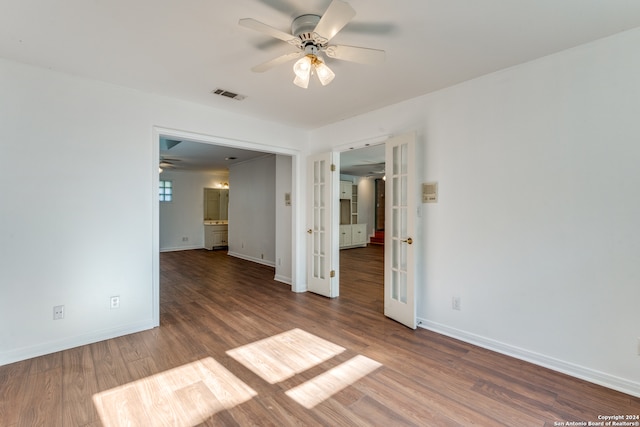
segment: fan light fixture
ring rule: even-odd
[[[356,14],[355,10],[345,0],[333,0],[322,15],[310,14],[304,14],[297,17],[292,21],[290,34],[251,18],[244,18],[239,20],[239,25],[283,41],[295,47],[297,51],[287,53],[251,68],[252,71],[261,73],[286,62],[296,59],[294,67],[295,76],[294,85],[307,89],[312,74],[316,74],[322,85],[327,85],[334,79],[335,74],[324,62],[320,57],[321,53],[328,58],[364,64],[379,64],[384,62],[385,54],[383,50],[344,45],[329,45],[331,40]]]
[[[322,85],[325,86],[331,82],[335,78],[335,73],[314,53],[308,53],[294,64],[293,69],[296,76],[293,83],[304,89],[308,88],[308,86],[311,74],[316,74]]]

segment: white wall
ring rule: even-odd
[[[292,158],[289,156],[277,155],[276,160],[275,207],[275,218],[276,222],[275,229],[275,279],[288,284],[292,283],[293,272],[292,259],[293,248],[292,247],[292,236],[293,230],[292,226],[294,203],[292,194],[293,188],[292,176],[293,172]],[[292,196],[290,205],[285,205],[285,194]]]
[[[637,350],[640,333],[640,261],[640,200],[637,196],[640,185],[640,86],[637,81],[640,74],[640,30],[634,30],[427,95],[311,132],[310,145],[322,151],[331,148],[326,141],[335,141],[333,147],[382,135],[416,131],[422,152],[417,163],[421,169],[420,182],[438,181],[439,203],[422,205],[418,294],[418,314],[423,326],[640,396],[640,361]],[[451,297],[460,296],[462,311],[452,311]]]
[[[220,174],[201,172],[175,171],[165,171],[159,175],[161,180],[171,180],[173,188],[173,200],[169,202],[161,202],[159,206],[160,232],[159,237],[160,251],[167,251],[204,248],[204,188],[214,188],[222,182],[228,182],[228,174]]]
[[[367,239],[375,234],[375,178],[358,177],[356,182],[358,187],[358,222],[366,224]]]
[[[258,159],[240,163],[230,166],[229,171],[229,225],[228,230],[229,254],[238,257],[271,266],[275,266],[276,250],[275,230],[276,226],[275,207],[276,190],[276,155],[267,155]]]
[[[261,145],[272,150],[296,153],[306,146],[307,133],[277,124],[234,115],[223,111],[7,61],[0,59],[0,128],[2,132],[2,155],[0,159],[0,192],[2,199],[0,213],[0,325],[0,365],[11,362],[152,327],[156,324],[155,287],[158,246],[155,227],[157,188],[157,142],[154,138],[154,126],[193,132],[201,135],[245,143],[253,149]],[[53,305],[66,306],[65,320],[52,321]],[[121,307],[117,310],[109,310],[109,296],[120,295]]]

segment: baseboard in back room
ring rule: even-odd
[[[182,246],[178,247],[174,247],[160,248],[159,252],[171,252],[189,250],[204,249],[203,246]]]
[[[275,268],[275,262],[273,261],[257,258],[235,252],[229,251],[227,255],[253,262]]]

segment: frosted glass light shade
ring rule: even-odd
[[[315,68],[318,78],[323,86],[328,84],[335,78],[335,73],[325,64],[321,61],[315,61]]]
[[[310,73],[303,77],[301,77],[297,74],[294,80],[294,84],[302,88],[307,89],[309,84],[310,77]]]
[[[315,73],[323,86],[329,84],[334,79],[335,75],[331,69],[321,60],[315,55],[309,54],[295,62],[293,69],[296,76],[293,83],[302,88],[308,88],[310,78],[311,74]]]
[[[294,64],[293,69],[296,76],[304,79],[306,77],[308,81],[308,77],[311,71],[312,61],[311,57],[307,55],[300,59]]]

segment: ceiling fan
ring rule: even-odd
[[[291,34],[282,31],[251,18],[239,19],[239,25],[284,41],[297,48],[297,51],[283,55],[253,67],[251,70],[255,72],[264,72],[276,66],[298,58],[293,67],[295,75],[294,85],[307,89],[311,74],[316,74],[322,85],[327,85],[334,79],[335,74],[325,63],[321,57],[321,53],[330,58],[365,64],[378,64],[384,62],[386,52],[382,50],[343,45],[329,45],[331,40],[356,14],[355,10],[346,2],[339,0],[333,0],[322,16],[311,14],[302,15],[294,19],[291,26]]]
[[[176,162],[180,162],[182,160],[176,159],[169,159],[162,157],[160,157],[159,167],[159,171],[160,173],[165,169],[173,168],[176,167],[174,163]]]
[[[341,173],[348,175],[360,176],[367,177],[381,177],[385,175],[385,163],[383,162],[380,163],[376,162],[364,162],[366,163],[341,165]]]

